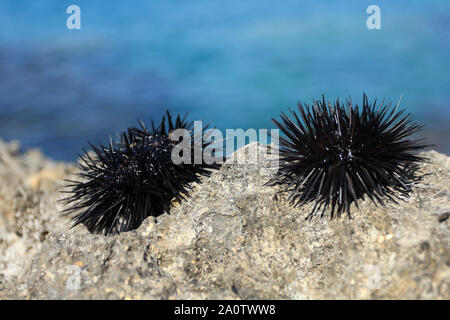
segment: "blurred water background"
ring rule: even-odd
[[[159,119],[167,107],[174,113],[190,110],[190,119],[202,119],[223,130],[227,128],[273,128],[270,119],[300,100],[310,102],[324,94],[330,99],[352,97],[353,102],[361,102],[363,90],[372,98],[377,97],[396,102],[403,93],[402,106],[414,115],[414,120],[425,125],[423,134],[439,151],[450,154],[450,1],[397,0],[295,1],[190,0],[110,1],[95,0],[67,1],[1,0],[0,5],[0,138],[6,140],[19,139],[25,148],[37,147],[53,158],[73,161],[87,141],[104,141],[109,135],[136,124],[136,119]],[[81,7],[81,30],[67,30],[66,25],[66,9],[71,3]],[[366,26],[366,7],[376,3],[381,9],[381,30],[368,30]]]

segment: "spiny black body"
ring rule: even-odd
[[[67,214],[78,212],[73,218],[75,225],[84,224],[91,233],[115,234],[135,229],[149,216],[158,216],[165,212],[169,212],[173,200],[183,201],[188,194],[192,182],[200,183],[200,177],[209,175],[211,169],[218,169],[221,164],[181,164],[175,165],[170,157],[175,144],[169,138],[174,129],[188,129],[192,138],[192,124],[185,121],[186,115],[182,120],[179,115],[174,123],[169,112],[167,112],[167,122],[168,126],[166,130],[166,117],[162,118],[161,123],[156,129],[152,121],[152,128],[148,130],[141,121],[141,128],[130,128],[121,134],[121,140],[113,143],[110,139],[109,147],[101,144],[97,147],[91,144],[93,155],[84,150],[79,163],[81,181],[70,181],[70,191],[63,191],[72,195],[63,200],[71,206],[63,212]],[[191,138],[191,149],[199,144],[203,151],[210,143]]]
[[[393,108],[383,103],[376,108],[376,100],[370,105],[364,93],[362,109],[353,105],[350,99],[343,105],[338,100],[332,105],[322,96],[322,101],[313,101],[313,107],[299,102],[298,107],[299,115],[291,109],[292,119],[284,113],[280,114],[282,121],[271,119],[286,137],[280,137],[280,167],[276,177],[268,183],[272,185],[277,184],[287,185],[286,190],[291,192],[289,197],[291,204],[296,205],[315,202],[314,208],[306,218],[310,218],[320,212],[323,217],[326,208],[331,208],[330,217],[339,216],[345,211],[351,218],[350,209],[352,202],[358,207],[358,200],[368,197],[372,202],[384,205],[386,199],[396,202],[409,196],[412,184],[421,178],[417,175],[418,164],[425,159],[417,155],[418,150],[428,147],[420,140],[413,140],[408,137],[419,131],[421,126],[411,123],[411,114],[406,114],[404,110],[397,111],[398,104]]]

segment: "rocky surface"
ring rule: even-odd
[[[5,143],[0,140],[0,290],[4,289],[6,282],[17,283],[18,279],[23,276],[29,266],[32,256],[38,252],[42,243],[50,233],[63,232],[67,229],[67,219],[61,217],[58,212],[64,207],[57,201],[60,197],[59,191],[63,184],[63,179],[68,177],[75,169],[75,165],[71,164],[54,162],[46,158],[37,150],[31,150],[22,155],[20,148],[20,144],[16,141]]]
[[[267,180],[266,163],[250,165],[227,165],[195,187],[191,198],[156,219],[148,218],[137,230],[110,237],[90,234],[82,225],[69,230],[69,219],[58,214],[62,208],[58,191],[75,170],[74,164],[57,163],[45,158],[37,150],[20,155],[17,143],[0,143],[0,298],[49,299],[301,299],[449,299],[450,267],[449,234],[450,212],[450,157],[431,151],[424,153],[431,160],[421,168],[421,173],[430,173],[415,188],[412,197],[399,205],[389,204],[385,207],[377,207],[368,201],[360,203],[360,211],[353,207],[354,219],[342,218],[338,220],[321,219],[303,220],[312,206],[292,208],[278,188],[262,186]]]

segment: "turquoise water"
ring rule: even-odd
[[[159,118],[167,107],[175,113],[189,111],[191,119],[202,119],[219,128],[273,128],[270,119],[300,100],[308,102],[324,94],[330,99],[351,97],[354,102],[361,101],[363,90],[371,97],[395,101],[403,94],[402,106],[414,115],[415,120],[425,125],[423,133],[441,151],[450,154],[450,40],[450,1],[444,1],[346,1],[208,1],[204,0],[140,1],[25,1],[3,0],[0,4],[0,137],[7,140],[20,139],[25,148],[38,147],[53,158],[72,161],[87,141],[104,141],[109,135],[135,124],[137,119]],[[67,30],[66,25],[66,7],[75,3],[81,7],[81,30]],[[376,3],[381,9],[381,30],[368,30],[366,26],[366,7]]]

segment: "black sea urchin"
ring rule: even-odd
[[[350,218],[350,207],[353,202],[358,207],[357,201],[367,196],[372,202],[383,204],[386,199],[393,201],[407,198],[411,191],[411,184],[421,178],[417,174],[418,164],[425,159],[415,154],[426,146],[421,140],[407,139],[410,135],[419,131],[421,126],[411,123],[411,114],[405,114],[405,110],[397,111],[398,104],[393,108],[383,103],[376,109],[376,99],[371,106],[364,93],[362,109],[352,105],[351,99],[342,104],[337,100],[332,106],[322,95],[322,101],[313,101],[313,106],[299,103],[298,108],[300,115],[290,109],[293,120],[284,113],[281,114],[282,123],[274,119],[271,119],[286,137],[280,137],[280,166],[277,175],[269,184],[284,184],[290,192],[289,198],[292,205],[298,205],[314,201],[314,208],[306,218],[310,218],[320,211],[322,217],[326,208],[331,206],[331,218],[336,215],[340,216],[345,210]]]
[[[200,183],[200,177],[209,175],[211,169],[218,169],[221,164],[194,164],[193,153],[194,147],[200,147],[202,151],[211,143],[201,139],[194,139],[192,132],[192,124],[185,121],[186,115],[182,120],[179,115],[174,122],[169,112],[167,112],[167,119],[168,129],[166,125],[166,117],[162,118],[161,123],[156,129],[152,120],[152,128],[148,130],[141,121],[141,128],[130,128],[121,134],[120,141],[114,142],[110,140],[109,147],[101,144],[97,147],[91,144],[92,154],[83,149],[84,155],[80,157],[79,167],[81,171],[79,175],[83,181],[70,181],[70,191],[63,191],[72,195],[62,201],[72,206],[64,210],[65,214],[79,212],[73,217],[74,225],[84,224],[90,232],[108,235],[136,229],[147,216],[158,216],[165,212],[169,212],[173,199],[180,201],[187,197],[191,182]],[[191,163],[173,164],[171,154],[175,144],[170,138],[175,129],[186,129],[190,139],[187,145],[192,149]]]

